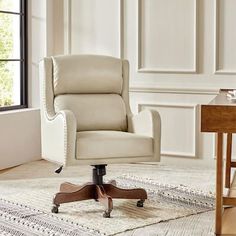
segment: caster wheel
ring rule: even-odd
[[[52,213],[56,213],[56,215],[59,211],[58,210],[58,206],[53,206],[51,210]]]
[[[137,207],[143,207],[144,203],[144,200],[139,200],[137,203]]]
[[[110,218],[110,212],[105,211],[103,215],[104,218]]]

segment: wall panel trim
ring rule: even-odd
[[[120,29],[119,33],[120,41],[119,48],[120,46],[119,53],[120,53],[119,57],[123,59],[124,57],[124,0],[120,0],[119,13],[120,11],[120,27],[119,31]]]
[[[219,20],[220,22],[219,15],[220,8],[219,5],[219,1],[225,1],[223,0],[214,0],[214,74],[234,75],[236,74],[236,70],[228,70],[220,69],[219,64],[219,31],[220,33],[219,26]]]
[[[64,0],[64,32],[64,54],[71,54],[71,37],[72,21],[71,10],[72,4],[72,0]]]
[[[142,52],[141,54],[142,48],[142,39],[141,41],[142,35],[142,26],[141,28],[142,20],[142,14],[143,0],[138,0],[138,4],[137,23],[137,72],[148,73],[172,73],[179,74],[177,73],[186,74],[184,73],[190,74],[197,73],[197,30],[198,26],[197,23],[198,17],[197,0],[193,0],[194,2],[194,26],[193,24],[194,32],[194,53],[193,64],[193,68],[182,68],[178,69],[172,68],[168,69],[162,68],[152,68],[142,67],[142,62],[141,57],[142,59]]]
[[[65,28],[64,26],[65,31],[64,40],[65,44],[64,45],[64,53],[67,54],[71,54],[71,46],[72,24],[72,16],[71,12],[72,4],[72,0],[64,0],[64,22]],[[123,58],[124,56],[124,0],[118,0],[119,2],[119,45],[119,53],[118,57]]]
[[[219,89],[215,89],[197,88],[176,88],[160,87],[156,88],[151,86],[149,87],[131,86],[129,91],[131,92],[150,93],[165,93],[184,94],[193,94],[212,95],[216,95],[219,93]]]
[[[137,108],[139,112],[141,111],[142,107],[148,106],[149,107],[170,107],[182,109],[189,108],[193,109],[193,150],[190,152],[181,152],[169,150],[165,150],[161,151],[161,155],[164,156],[169,156],[184,157],[188,157],[195,158],[197,157],[197,153],[198,137],[197,138],[198,131],[197,133],[198,128],[198,124],[197,120],[198,114],[197,110],[198,106],[197,104],[193,104],[177,103],[150,103],[138,102],[137,104]]]

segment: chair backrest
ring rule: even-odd
[[[71,110],[75,115],[77,122],[77,131],[102,130],[108,130],[127,131],[127,115],[130,111],[128,97],[128,74],[129,68],[128,61],[106,56],[90,55],[69,55],[67,56],[58,56],[52,57],[52,86],[54,97],[53,104],[55,112],[62,110]]]

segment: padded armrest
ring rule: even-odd
[[[161,120],[160,116],[158,112],[154,110],[144,110],[139,113],[140,114],[134,115],[128,118],[129,126],[128,124],[129,129],[128,131],[132,133],[134,133],[151,137],[154,139],[154,157],[155,161],[160,161],[160,157],[161,131]]]
[[[133,115],[129,120],[130,124],[129,125],[129,132],[136,133],[141,135],[145,135],[149,136],[154,137],[155,133],[159,133],[161,129],[161,121],[160,116],[158,112],[154,110],[144,110],[142,111],[136,115]]]
[[[42,143],[48,142],[51,145],[42,145],[43,149],[42,150],[42,155],[44,158],[44,152],[47,159],[62,165],[66,165],[71,159],[75,159],[75,154],[76,132],[77,129],[76,124],[76,119],[72,111],[68,110],[62,110],[54,115],[46,113],[41,114],[45,116],[44,122],[42,122],[42,133],[43,131],[42,139]]]

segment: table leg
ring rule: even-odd
[[[223,202],[223,195],[222,197],[223,191],[223,133],[217,133],[217,155],[216,174],[216,202],[215,229],[215,233],[216,235],[220,235],[221,234],[222,224],[222,216],[223,210],[222,206]]]
[[[225,186],[226,188],[230,188],[231,178],[231,163],[232,147],[232,133],[228,133],[227,136],[227,151],[226,158],[225,179]]]

